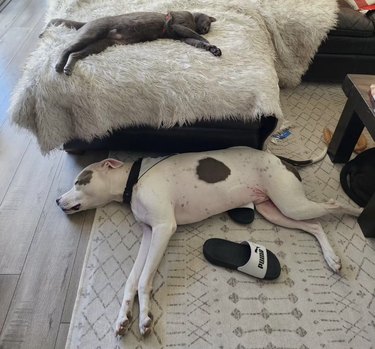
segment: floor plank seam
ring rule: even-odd
[[[11,306],[13,302],[16,292],[21,276],[21,274],[19,274],[19,276],[17,280],[16,286],[15,286],[13,294],[9,303],[9,306],[6,312],[6,317],[5,315],[3,323],[0,329],[0,336],[2,333],[4,328],[7,321],[8,316],[11,308]]]
[[[0,4],[0,13],[5,10],[5,8],[9,5],[12,0],[6,0]]]
[[[32,36],[33,35],[36,28],[45,15],[43,12],[43,15],[39,17],[38,22],[37,20],[34,26],[33,26],[29,32],[20,43],[19,46],[20,47],[24,46],[25,43],[29,41]],[[0,76],[1,77],[5,74],[7,66],[8,68],[9,66],[17,55],[19,51],[20,50],[16,50],[14,53],[14,55],[10,58],[8,63],[6,65],[4,71]],[[35,50],[35,49],[38,44],[38,39],[36,42],[36,46],[34,46],[33,50]],[[26,59],[23,64],[25,64],[27,60],[28,59]],[[3,37],[0,37],[0,41],[2,38]]]
[[[17,14],[13,19],[12,21],[8,23],[8,27],[2,29],[5,31],[1,34],[0,33],[0,38],[1,40],[3,36],[6,35],[10,28],[14,27],[14,24],[17,20],[30,5],[33,1],[34,0],[29,0],[27,4],[23,7],[23,11],[21,11],[17,12]],[[6,16],[9,15],[9,14],[5,12],[9,10],[8,4],[9,6],[12,1],[12,0],[4,7],[4,8],[1,13],[2,13],[2,16]],[[14,2],[18,0],[13,0]]]
[[[30,138],[26,147],[15,170],[12,178],[8,185],[8,186],[3,196],[0,201],[0,207],[1,207],[7,194],[8,193],[11,186],[17,173],[22,162],[25,156],[25,155],[31,144],[31,138]]]
[[[30,41],[36,30],[36,29],[41,22],[44,22],[45,12],[43,10],[43,14],[39,17],[34,26],[33,26],[25,37],[23,41],[19,44],[19,48],[22,48],[25,44],[26,43]],[[6,64],[4,71],[0,74],[0,78],[1,78],[6,74],[7,70],[8,67],[12,65],[13,61],[17,56],[19,53],[20,49],[19,49],[14,52],[14,54]],[[6,115],[4,119],[0,122],[0,131],[4,125],[6,121],[10,116],[11,115]],[[20,71],[22,70],[22,66],[26,63],[26,56],[21,66],[18,67]],[[34,40],[36,44],[30,52],[33,51],[38,43],[38,38],[36,41]],[[2,37],[6,34],[7,30],[3,35],[0,35],[0,42],[2,38]],[[18,80],[15,85],[11,87],[12,92],[13,90],[18,82]],[[17,20],[15,19],[9,27],[8,29],[12,27],[12,24]],[[8,114],[8,112],[5,113]]]
[[[67,292],[65,296],[64,302],[60,319],[60,323],[63,323],[63,321],[61,321],[63,316],[66,304],[68,291],[70,286],[71,282],[72,275],[75,264],[77,258],[78,248],[80,244],[82,237],[83,231],[87,217],[88,217],[88,213],[86,211],[85,215],[84,219],[83,219],[80,231],[80,236],[77,245],[73,261],[73,263],[70,274],[69,279],[68,287],[67,288]]]
[[[33,234],[30,244],[27,250],[23,264],[17,282],[12,298],[10,302],[10,305],[7,311],[7,313],[4,320],[4,323],[1,329],[0,333],[2,333],[4,327],[7,322],[10,310],[11,310],[13,302],[14,302],[15,296],[17,292],[18,286],[26,264],[27,258],[29,254],[31,247],[35,238],[36,233],[39,226],[40,220],[44,210],[46,203],[46,201],[44,204]],[[58,169],[61,167],[60,164],[62,161],[62,156],[61,154],[59,161],[59,163],[56,170],[47,195],[47,198],[50,191],[56,177],[57,172],[58,174]]]

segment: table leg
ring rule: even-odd
[[[349,97],[335,130],[328,148],[328,153],[333,163],[343,163],[348,161],[361,134],[363,130],[364,126],[354,109],[354,107]]]
[[[370,237],[375,238],[375,194],[373,194],[369,202],[362,213],[358,218],[358,222],[365,237]]]

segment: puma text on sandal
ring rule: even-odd
[[[270,251],[263,246],[252,242],[246,241],[239,243],[217,238],[208,239],[204,244],[203,251],[205,258],[212,264],[240,271],[257,278],[271,280],[279,277],[281,270],[280,264],[278,258]]]

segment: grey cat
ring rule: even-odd
[[[77,29],[76,37],[73,43],[63,51],[61,56],[54,69],[59,73],[63,72],[67,75],[71,75],[76,62],[92,54],[96,54],[103,51],[108,47],[118,44],[131,44],[159,39],[171,39],[180,40],[195,47],[204,49],[210,52],[215,56],[221,56],[221,50],[215,46],[210,44],[205,38],[201,36],[209,32],[211,25],[216,19],[202,13],[193,13],[186,11],[180,11],[176,12],[169,12],[167,15],[154,12],[139,12],[101,18],[87,22],[79,22],[62,19],[53,19],[48,23],[47,28],[52,25],[64,25],[68,27]],[[39,37],[43,37],[43,32]]]

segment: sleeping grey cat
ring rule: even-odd
[[[75,64],[79,60],[84,58],[89,55],[101,52],[110,46],[118,44],[130,44],[166,38],[184,41],[186,43],[195,47],[202,48],[210,52],[216,56],[221,56],[221,50],[215,46],[210,44],[205,38],[199,35],[208,33],[210,29],[211,23],[217,19],[201,13],[191,13],[187,11],[179,11],[177,12],[169,12],[167,15],[154,12],[140,12],[100,18],[86,23],[73,21],[62,19],[53,19],[48,23],[47,28],[52,25],[64,25],[70,28],[74,28],[78,30],[75,40],[68,48],[64,50],[54,69],[59,73],[63,72],[67,75],[71,75]]]

